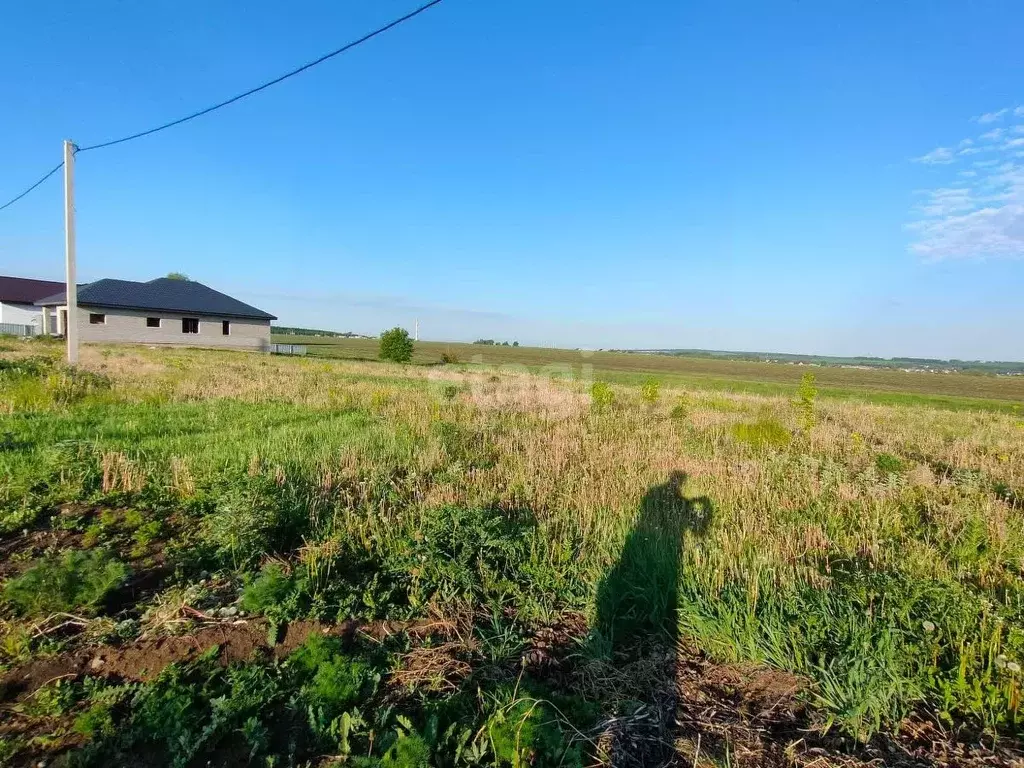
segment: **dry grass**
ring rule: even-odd
[[[968,605],[980,627],[953,652],[969,659],[977,684],[1016,713],[1017,683],[993,668],[994,659],[1022,648],[1016,611],[1024,565],[1024,431],[1018,414],[820,399],[815,405],[817,425],[808,433],[799,428],[799,413],[788,395],[708,391],[696,386],[665,386],[657,403],[643,402],[638,386],[615,385],[612,405],[592,408],[589,381],[506,370],[388,365],[370,362],[274,357],[220,351],[86,347],[82,367],[108,378],[113,387],[95,404],[126,412],[125,438],[97,438],[102,492],[132,493],[153,482],[186,498],[200,492],[223,467],[237,465],[283,489],[300,479],[314,496],[333,499],[331,508],[310,504],[308,529],[322,536],[287,555],[311,572],[336,559],[336,536],[370,550],[416,536],[426,515],[441,507],[526,512],[539,533],[530,560],[538,569],[554,568],[548,590],[559,593],[569,563],[592,590],[616,564],[639,523],[648,494],[675,473],[685,475],[684,496],[707,502],[711,517],[705,529],[682,531],[674,577],[687,592],[686,625],[711,652],[733,659],[754,658],[818,673],[824,686],[832,672],[792,644],[802,637],[790,616],[840,580],[881,576],[979,600]],[[467,674],[466,660],[454,646],[416,651],[403,662],[394,682],[402,687],[450,690]],[[814,603],[839,634],[876,609],[873,597],[851,617],[833,617],[826,603]],[[129,443],[133,419],[175,425],[171,433]],[[22,409],[75,414],[74,407],[28,400]],[[847,692],[887,679],[883,674],[864,683],[850,673],[836,684]],[[596,684],[619,679],[605,662],[591,667]],[[830,706],[858,728],[864,727],[839,696]],[[917,614],[901,636],[921,631]],[[766,425],[767,440],[746,439]],[[572,607],[595,612],[577,596]],[[431,603],[424,610],[452,609]]]

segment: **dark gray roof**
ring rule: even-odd
[[[4,276],[0,276],[0,302],[31,304],[64,288],[64,283],[60,282]]]
[[[110,279],[102,279],[79,287],[77,301],[82,306],[187,313],[267,320],[276,320],[274,316],[195,281],[159,278],[146,282],[140,282]],[[66,302],[66,291],[34,302],[41,306],[61,305]]]

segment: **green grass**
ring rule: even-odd
[[[998,409],[935,410],[926,394],[880,394],[910,400],[885,405],[862,396],[793,399],[801,369],[779,365],[794,382],[739,382],[742,392],[690,382],[684,392],[653,386],[646,371],[616,371],[592,386],[470,366],[406,366],[203,351],[86,349],[86,371],[68,371],[48,357],[10,358],[0,370],[0,540],[13,553],[0,588],[0,653],[5,664],[114,637],[130,646],[134,636],[193,631],[181,606],[266,619],[275,643],[295,621],[417,621],[447,627],[446,634],[384,633],[383,641],[315,639],[285,662],[262,658],[223,668],[211,658],[168,670],[143,685],[112,687],[88,675],[60,695],[65,731],[89,739],[86,755],[100,765],[160,751],[170,764],[193,764],[222,755],[297,761],[331,753],[364,765],[589,765],[594,749],[568,735],[623,714],[630,701],[614,687],[574,688],[598,670],[628,668],[684,639],[721,662],[744,661],[775,666],[805,678],[815,723],[860,738],[891,729],[917,708],[1012,740],[1019,730],[1020,666],[1024,661],[1024,518],[1024,422]],[[579,674],[551,678],[523,668],[519,655],[534,633],[567,618],[583,623],[571,661]],[[47,638],[38,621],[56,613],[74,613],[88,628],[72,638]],[[130,605],[105,601],[128,574],[154,578]]]
[[[539,373],[556,366],[569,366],[575,377],[585,377],[587,365],[598,378],[622,385],[639,386],[654,376],[669,386],[771,395],[793,395],[797,391],[805,366],[775,363],[611,352],[591,352],[550,348],[488,346],[445,342],[416,342],[412,363],[423,365],[439,364],[444,354],[454,354],[461,364],[495,366],[522,366]],[[866,370],[854,368],[814,367],[819,387],[823,397],[859,400],[878,404],[1020,412],[1024,405],[1024,377],[969,374],[934,374],[882,369]],[[377,360],[378,346],[376,339],[281,336],[282,343],[307,344],[310,355],[334,359]]]

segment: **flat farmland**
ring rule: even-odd
[[[787,364],[602,351],[595,352],[541,347],[511,347],[443,342],[422,341],[415,344],[413,363],[421,365],[439,364],[444,354],[456,357],[460,364],[500,366],[525,366],[535,373],[548,366],[552,371],[569,365],[575,376],[585,375],[584,366],[591,365],[594,378],[620,384],[638,384],[646,377],[654,377],[672,385],[764,394],[792,394],[805,371],[813,371],[822,396],[861,399],[877,403],[920,404],[952,408],[977,408],[1013,411],[1024,404],[1024,376],[1002,376],[956,373],[950,374]],[[306,344],[310,355],[335,359],[377,360],[378,340],[359,338],[351,339],[310,336],[275,336],[274,342]]]

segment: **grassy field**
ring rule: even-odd
[[[816,368],[821,388],[857,396],[796,396],[800,367],[601,354],[566,362],[558,351],[418,344],[416,366],[370,362],[376,342],[331,340],[307,359],[199,350],[85,347],[79,370],[62,367],[57,346],[0,341],[0,765],[139,765],[576,766],[605,765],[1018,765],[1024,614],[1024,417],[967,398],[1012,403],[1021,381]],[[594,365],[595,379],[534,373],[562,362]],[[446,348],[467,364],[479,349],[484,364],[435,365]]]
[[[421,342],[416,345],[413,362],[424,365],[437,364],[445,354],[456,357],[461,363],[497,366],[524,366],[534,371],[571,369],[578,378],[586,366],[591,366],[596,377],[616,383],[639,384],[643,378],[654,376],[668,384],[762,394],[792,394],[807,367],[787,364],[610,352],[586,352],[548,348],[512,347],[439,342]],[[883,404],[920,404],[948,408],[984,408],[1011,412],[1024,404],[1024,376],[1001,376],[974,374],[943,374],[832,367],[813,367],[821,394],[826,397],[863,400]],[[274,341],[307,345],[310,355],[335,359],[376,360],[378,351],[378,340],[291,336],[279,336]]]

